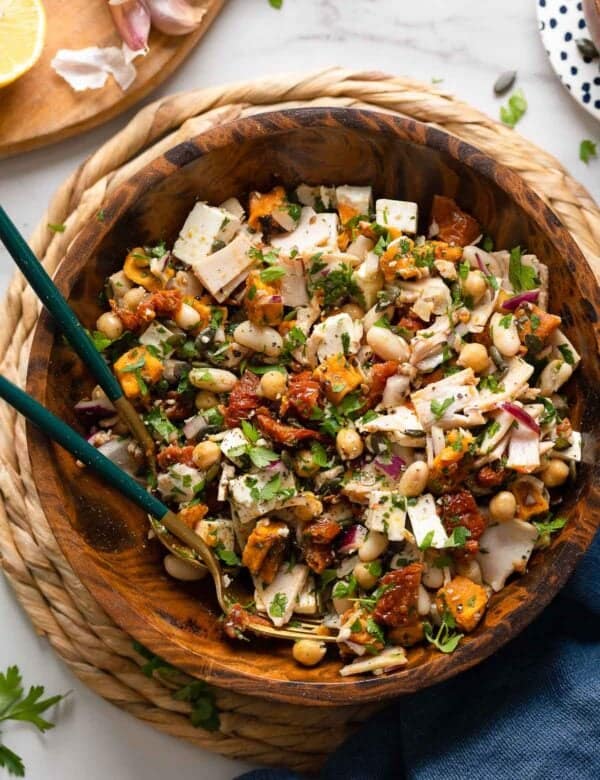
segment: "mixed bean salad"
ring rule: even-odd
[[[215,551],[230,581],[252,582],[252,603],[233,604],[222,622],[227,636],[243,637],[250,613],[279,627],[309,616],[320,621],[318,631],[335,636],[344,664],[340,674],[382,673],[406,664],[406,647],[425,642],[448,654],[482,621],[489,599],[515,573],[524,573],[532,552],[567,522],[554,512],[581,456],[581,435],[572,428],[563,387],[581,359],[548,306],[548,268],[518,247],[497,252],[477,222],[448,197],[435,196],[426,220],[420,220],[417,203],[383,198],[374,201],[371,187],[301,185],[288,193],[283,187],[214,205],[195,203],[172,249],[163,244],[132,248],[119,271],[106,281],[107,311],[100,316],[93,337],[157,443],[158,474],[148,474],[142,453],[99,388],[76,407],[91,425],[91,442],[160,497]],[[305,666],[319,663],[327,649],[318,638],[295,644],[294,659]],[[199,579],[206,571],[170,554],[165,557],[166,572],[182,580]]]

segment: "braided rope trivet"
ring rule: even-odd
[[[300,708],[219,690],[215,693],[220,715],[220,730],[212,733],[193,728],[187,716],[190,705],[172,699],[172,684],[143,675],[131,638],[113,623],[80,583],[58,547],[39,504],[25,443],[24,425],[6,406],[0,405],[0,550],[4,572],[38,632],[44,635],[77,676],[110,702],[167,732],[224,755],[267,764],[282,764],[298,769],[313,769],[373,708]],[[375,73],[360,73],[334,68],[302,76],[290,75],[193,91],[161,99],[141,110],[120,133],[103,145],[60,187],[30,240],[34,250],[52,273],[81,226],[97,211],[117,185],[158,154],[186,138],[237,117],[271,109],[304,104],[363,106],[395,112],[437,125],[482,149],[499,161],[519,172],[565,222],[600,277],[600,213],[589,194],[567,174],[555,159],[509,129],[493,121],[475,109],[425,84]],[[22,382],[26,369],[29,339],[38,315],[37,301],[18,274],[13,278],[4,305],[0,346],[1,372]],[[47,223],[66,223],[65,233],[51,233]]]

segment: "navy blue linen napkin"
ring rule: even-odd
[[[537,620],[516,639],[481,665],[437,686],[400,699],[374,717],[330,756],[320,775],[323,780],[531,780],[600,780],[600,535],[598,535],[565,588]],[[301,776],[288,770],[264,769],[242,775],[243,780],[300,780]]]

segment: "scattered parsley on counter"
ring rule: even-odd
[[[219,716],[219,711],[216,705],[215,696],[211,687],[203,681],[193,680],[175,691],[172,695],[175,700],[187,702],[191,705],[190,720],[194,728],[202,728],[208,731],[217,731],[220,725]],[[155,672],[161,676],[172,681],[190,679],[189,677],[150,651],[138,642],[133,642],[133,649],[147,661],[141,667],[141,671],[148,677],[153,677]]]
[[[64,695],[56,695],[43,700],[44,686],[31,686],[28,692],[25,696],[21,675],[17,666],[10,666],[5,673],[0,673],[0,723],[10,720],[31,723],[44,733],[55,725],[41,717],[43,713],[63,699]],[[22,758],[0,742],[0,766],[6,769],[11,776],[24,777],[25,773],[25,767]]]
[[[52,223],[48,223],[47,227],[53,232],[56,233],[61,233],[65,232],[66,228],[66,224]]]
[[[283,0],[269,0],[269,3],[271,7],[278,10],[282,8],[283,2]]]
[[[598,144],[588,139],[581,140],[579,151],[579,159],[587,165],[592,158],[597,158],[598,154]]]

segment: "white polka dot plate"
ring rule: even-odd
[[[600,58],[591,59],[582,55],[577,46],[577,40],[590,37],[580,0],[537,0],[537,10],[541,36],[553,69],[572,96],[593,116],[600,120]]]

